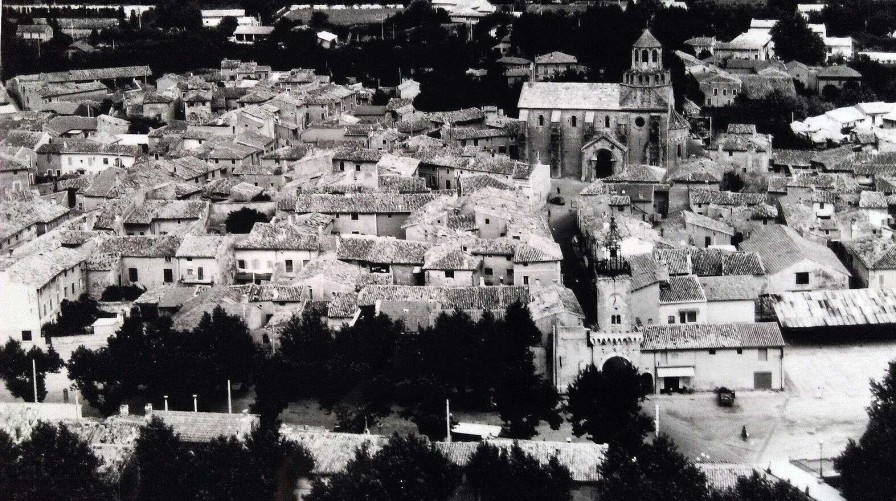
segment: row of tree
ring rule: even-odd
[[[90,446],[64,425],[37,423],[20,443],[0,430],[0,499],[14,501],[59,501],[72,499],[153,501],[158,500],[295,500],[300,478],[312,478],[316,460],[304,446],[261,428],[242,439],[221,437],[208,443],[187,443],[156,417],[141,429],[133,450],[120,470],[103,468]],[[359,448],[345,467],[327,479],[317,478],[302,498],[311,501],[446,501],[454,497],[463,484],[481,501],[570,501],[576,487],[570,470],[554,455],[545,464],[515,443],[505,448],[482,442],[461,467],[430,441],[414,435],[395,435],[374,452],[369,444]],[[598,470],[597,496],[601,499],[680,501],[809,501],[800,491],[783,482],[772,483],[758,474],[739,478],[735,486],[719,492],[710,486],[703,471],[681,455],[670,440],[662,436],[651,443],[630,448],[612,444]]]

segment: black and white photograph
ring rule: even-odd
[[[610,0],[240,0],[0,0],[0,501],[896,501],[896,0]]]

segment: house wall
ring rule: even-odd
[[[720,188],[718,184],[703,184],[681,183],[671,184],[669,191],[669,203],[668,214],[676,214],[690,208],[690,194],[691,190],[707,190],[719,191]]]
[[[887,222],[890,216],[887,209],[869,209],[861,209],[868,217],[869,223],[879,228],[884,226],[888,226]]]
[[[773,294],[794,291],[806,291],[828,289],[844,289],[848,288],[849,277],[846,275],[806,259],[774,274],[769,274],[765,294]],[[796,284],[796,275],[799,271],[809,273],[809,284]]]
[[[395,285],[417,285],[415,276],[414,269],[418,267],[422,267],[422,263],[417,264],[392,264],[390,268]]]
[[[11,339],[21,342],[26,350],[31,346],[46,348],[46,340],[41,337],[41,326],[51,321],[58,315],[62,300],[75,300],[83,293],[86,286],[86,266],[81,262],[55,276],[45,284],[39,287],[10,280],[6,273],[0,273],[0,308],[3,312],[3,319],[0,323],[0,340],[3,344]],[[23,340],[23,331],[30,331],[32,341],[28,342]]]
[[[337,292],[350,292],[354,290],[354,285],[341,283],[329,279],[325,276],[317,275],[301,281],[297,281],[296,284],[306,286],[309,290],[309,296],[312,301],[330,301],[333,295]]]
[[[486,285],[500,285],[514,283],[514,264],[512,261],[512,256],[494,255],[483,255],[482,276]],[[492,270],[490,275],[486,273],[486,269]]]
[[[172,258],[154,257],[128,257],[122,256],[119,278],[119,284],[124,286],[128,285],[135,284],[148,289],[166,283],[164,279],[164,270],[171,270],[173,280],[169,283],[176,283],[179,279],[176,259]],[[136,281],[132,282],[129,277],[130,269],[132,268],[136,269],[138,275]]]
[[[184,257],[178,258],[179,278],[181,282],[188,284],[208,284],[227,285],[233,283],[233,256],[231,252],[229,260],[220,261],[216,258],[193,258],[189,259]],[[203,280],[199,279],[198,268],[203,268]]]
[[[698,350],[642,351],[641,357],[642,369],[654,375],[656,391],[663,389],[664,382],[663,378],[658,378],[656,369],[660,367],[694,367],[694,378],[681,378],[681,386],[698,391],[710,391],[722,386],[735,390],[754,390],[754,372],[772,372],[772,389],[779,390],[783,389],[782,370],[783,348],[769,348],[766,361],[760,360],[758,348],[744,348],[739,355],[736,349],[717,349],[713,355],[708,349]]]
[[[117,167],[128,168],[134,165],[136,158],[131,156],[110,154],[62,153],[59,155],[60,163],[60,170],[65,174],[77,172],[81,170],[87,173],[97,173],[113,166]]]
[[[639,324],[644,326],[654,324],[667,323],[667,319],[660,316],[658,307],[659,303],[659,284],[652,284],[652,285],[632,291],[630,304],[631,320],[635,325]]]
[[[237,271],[243,273],[274,273],[278,276],[287,277],[294,277],[311,260],[319,255],[319,251],[301,250],[236,249],[234,249],[234,256]],[[286,272],[286,260],[292,260],[293,272]]]
[[[406,232],[402,226],[410,213],[379,213],[375,215],[376,221],[376,234],[379,236],[389,236],[405,240]]]
[[[357,214],[357,219],[352,220],[352,215],[348,213],[336,213],[333,225],[334,232],[340,234],[349,234],[376,235],[377,221],[377,215],[372,213],[361,214]]]
[[[425,270],[426,286],[473,286],[477,285],[475,278],[476,273],[471,270],[454,270],[454,278],[449,278],[445,276],[445,271],[441,270]]]
[[[534,285],[538,282],[544,285],[561,282],[560,261],[552,261],[550,262],[524,263],[514,263],[514,285]]]
[[[690,302],[684,303],[658,304],[658,323],[663,324],[680,324],[680,312],[691,311],[697,311],[696,322],[686,322],[691,323],[703,324],[707,323],[707,306],[706,302]],[[674,317],[674,322],[670,322],[670,317]]]
[[[486,213],[477,211],[474,215],[476,228],[478,229],[480,238],[489,239],[496,239],[505,235],[509,218],[500,217],[490,213]]]
[[[182,233],[183,229],[199,221],[198,219],[154,219],[149,227],[149,232],[154,235],[161,235]]]
[[[86,281],[87,285],[85,290],[91,298],[99,300],[104,290],[109,286],[118,284],[118,263],[114,270],[86,270]]]
[[[752,323],[756,321],[756,317],[755,313],[756,305],[754,301],[750,300],[739,300],[737,301],[708,301],[706,305],[706,323],[711,324],[734,323]]]
[[[731,245],[732,236],[727,234],[703,227],[695,225],[687,225],[687,232],[693,240],[695,246],[699,248],[705,248],[711,245]],[[709,238],[709,243],[707,246],[706,239]]]

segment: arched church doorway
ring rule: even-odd
[[[612,152],[608,149],[602,148],[597,151],[595,157],[595,163],[594,174],[595,178],[604,178],[614,174],[614,168],[615,160]]]

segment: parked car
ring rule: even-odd
[[[717,399],[717,405],[725,407],[729,407],[733,406],[735,398],[735,392],[725,387],[721,387],[716,389]]]
[[[565,205],[566,203],[565,199],[561,196],[554,196],[556,197],[552,197],[549,201],[551,204],[558,205]]]

